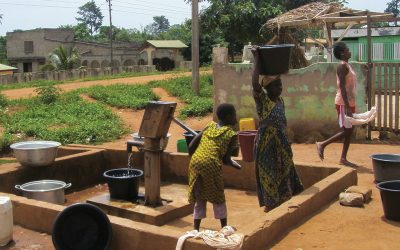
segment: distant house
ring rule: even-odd
[[[381,28],[372,28],[371,40],[372,42],[372,62],[400,62],[400,27],[383,27]],[[356,61],[365,62],[367,61],[367,31],[366,27],[361,29],[350,29],[341,41],[345,42],[347,44],[352,54],[352,60]],[[332,38],[336,41],[340,37],[344,30],[332,30]]]
[[[169,70],[175,68],[177,62],[180,62],[184,60],[180,50],[189,47],[179,40],[147,40],[142,48],[142,52],[146,52],[147,56],[147,62],[152,61],[153,65],[155,65],[158,70]]]
[[[17,68],[2,64],[0,64],[0,75],[8,75],[13,74],[14,71],[18,69]]]
[[[8,32],[6,36],[7,42],[7,58],[11,65],[16,66],[20,72],[32,72],[39,71],[41,66],[47,62],[49,54],[56,48],[62,45],[65,47],[75,46],[81,54],[81,65],[91,68],[99,68],[110,67],[111,63],[110,58],[110,44],[75,40],[73,29],[36,29],[34,30]],[[159,63],[160,60],[167,61],[165,58],[173,62],[173,67],[178,66],[183,59],[179,50],[188,46],[179,41],[156,41],[148,41],[143,44],[139,43],[113,41],[113,67],[140,65],[153,65],[154,62]]]

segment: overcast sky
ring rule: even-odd
[[[53,28],[67,24],[76,24],[77,9],[89,0],[0,0],[0,14],[3,14],[2,24],[0,24],[0,36],[4,35],[8,32],[16,29],[20,29],[24,30],[38,28]],[[152,22],[152,17],[162,15],[166,16],[172,24],[180,23],[191,16],[191,7],[182,0],[112,0],[113,6],[113,25],[120,27],[141,29],[143,27]],[[367,9],[373,11],[384,11],[387,5],[390,0],[348,0],[348,7],[356,9]],[[104,16],[103,23],[107,26],[109,22],[108,7],[108,3],[104,0],[95,0],[96,4],[101,7]]]

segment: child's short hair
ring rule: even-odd
[[[217,117],[218,119],[223,121],[225,120],[227,116],[235,114],[236,112],[234,105],[233,105],[229,103],[222,103],[224,104],[220,104],[217,109]]]
[[[347,47],[347,45],[343,42],[336,42],[333,46],[333,53],[336,59],[341,60],[341,53],[344,52]]]

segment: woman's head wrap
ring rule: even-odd
[[[268,85],[276,80],[278,80],[280,77],[280,75],[266,75],[262,78],[261,83],[262,87],[264,87],[264,88],[268,86]]]

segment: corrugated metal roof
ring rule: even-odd
[[[17,69],[17,68],[2,64],[0,64],[0,71],[10,70],[14,70]]]
[[[147,42],[156,48],[186,48],[189,47],[182,42],[183,41],[177,40],[147,40]]]

